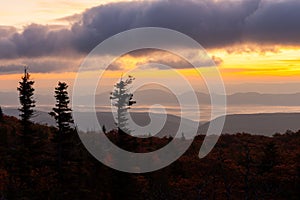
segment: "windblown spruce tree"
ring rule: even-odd
[[[33,109],[35,106],[35,100],[33,99],[34,91],[35,90],[33,87],[34,83],[35,82],[30,80],[30,76],[28,72],[26,67],[24,70],[24,75],[19,83],[19,87],[17,89],[19,92],[19,99],[21,106],[21,108],[19,108],[21,120],[23,128],[23,134],[28,134],[31,122],[30,120],[34,114],[34,110]]]
[[[128,117],[127,119],[128,110],[132,105],[136,103],[136,101],[133,101],[133,95],[130,91],[129,85],[133,83],[134,77],[130,76],[124,81],[121,77],[121,79],[119,82],[114,85],[114,90],[111,94],[110,98],[112,101],[112,105],[116,107],[117,109],[117,116],[116,121],[117,119],[117,125],[119,133],[122,131],[128,134],[130,134],[131,131],[127,128],[128,123],[127,125]]]
[[[131,75],[125,80],[122,79],[114,85],[114,89],[109,98],[112,100],[112,105],[117,108],[117,118],[116,116],[117,123],[116,123],[118,130],[118,138],[116,142],[116,145],[122,148],[129,150],[134,147],[130,141],[134,138],[127,137],[127,134],[131,134],[131,131],[128,127],[128,110],[132,105],[136,103],[133,99],[133,95],[130,91],[130,87],[129,87],[132,83],[134,79]],[[136,199],[136,193],[134,190],[135,186],[135,182],[133,178],[128,174],[118,171],[113,174],[111,178],[113,183],[112,199],[125,199],[123,200],[132,199]],[[121,156],[116,157],[116,164],[121,166],[128,161]]]

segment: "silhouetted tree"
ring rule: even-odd
[[[58,171],[59,181],[61,184],[62,180],[62,151],[63,135],[70,133],[74,130],[71,126],[72,123],[73,125],[73,121],[71,113],[72,110],[68,107],[70,102],[67,90],[68,86],[65,82],[59,82],[57,87],[55,89],[55,93],[54,98],[55,96],[56,102],[55,107],[54,107],[52,112],[49,113],[56,121],[58,128],[58,137],[56,137],[58,141]],[[60,196],[57,197],[60,198]]]
[[[130,134],[132,131],[127,128],[128,114],[128,109],[130,109],[130,106],[136,103],[133,99],[132,101],[133,95],[130,91],[129,85],[133,83],[134,77],[130,76],[125,80],[121,79],[119,82],[114,85],[114,91],[111,93],[110,98],[112,101],[112,105],[117,108],[117,118],[116,116],[118,131],[118,138],[117,145],[123,148],[128,148],[132,149],[134,145],[130,144],[130,137],[127,137],[125,133]],[[133,186],[135,182],[132,177],[128,174],[121,172],[117,172],[112,175],[113,186],[113,190],[112,194],[113,199],[134,199],[135,191],[133,190]],[[125,161],[123,157],[118,157],[116,161],[121,166]]]
[[[70,131],[72,129],[70,125],[74,123],[73,122],[71,111],[72,111],[68,106],[70,102],[67,90],[68,86],[67,84],[63,82],[59,82],[58,85],[59,86],[55,88],[55,93],[54,97],[56,98],[56,102],[55,106],[57,107],[54,107],[52,112],[48,113],[55,119],[60,133],[62,133]]]
[[[33,87],[34,81],[30,81],[30,76],[28,72],[26,67],[24,70],[24,75],[21,82],[19,82],[19,86],[17,89],[19,92],[19,99],[21,106],[21,108],[19,108],[21,120],[23,128],[23,134],[28,134],[30,124],[31,124],[30,120],[34,114],[34,110],[32,108],[36,107],[35,106],[35,100],[33,99],[34,91],[35,90]]]
[[[106,130],[107,132],[105,125],[102,125],[102,130],[104,134],[106,134]]]
[[[2,122],[4,117],[3,112],[1,106],[0,107],[0,122]]]
[[[30,120],[34,114],[35,101],[33,97],[34,93],[34,89],[33,87],[34,81],[31,82],[29,72],[28,74],[27,69],[25,66],[24,71],[24,75],[19,83],[19,87],[17,89],[19,92],[19,99],[21,106],[18,110],[20,111],[22,130],[20,135],[21,143],[16,150],[21,153],[16,155],[17,165],[17,172],[20,177],[20,183],[18,195],[20,196],[24,195],[24,192],[28,190],[33,183],[30,172],[31,172],[33,164],[34,163],[31,154],[33,149],[34,139],[35,138],[32,130],[31,129],[32,122]]]
[[[130,75],[125,81],[121,78],[119,82],[115,84],[114,89],[114,90],[111,94],[110,99],[114,102],[111,104],[117,108],[117,125],[119,133],[124,132],[128,134],[132,131],[127,128],[127,124],[128,118],[127,119],[128,112],[127,112],[134,103],[135,105],[136,101],[131,100],[133,99],[133,95],[130,91],[129,85],[133,83],[134,78]]]

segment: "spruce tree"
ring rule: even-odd
[[[134,79],[131,75],[125,80],[121,79],[119,82],[114,85],[114,91],[111,93],[110,98],[112,101],[112,105],[117,108],[117,118],[116,116],[118,131],[118,140],[116,143],[119,147],[123,148],[128,149],[132,148],[131,137],[126,137],[126,132],[128,135],[132,131],[127,128],[128,114],[128,109],[130,109],[130,106],[136,103],[133,99],[133,95],[130,91],[129,87],[132,83]],[[135,182],[131,176],[125,173],[117,171],[118,172],[113,173],[112,178],[113,183],[112,199],[135,199],[136,192],[134,190],[134,186]],[[120,157],[116,157],[116,165],[122,165],[127,162],[123,157],[119,156]]]
[[[34,114],[34,110],[33,109],[35,106],[35,101],[33,97],[35,88],[34,90],[33,86],[35,82],[30,80],[30,75],[27,71],[27,68],[25,68],[24,71],[24,75],[19,83],[19,87],[17,89],[19,92],[19,99],[21,106],[21,108],[19,108],[21,120],[23,128],[23,134],[28,134],[29,130],[29,127],[31,123],[30,119],[32,118]]]
[[[105,125],[102,125],[102,131],[105,135],[106,134],[106,130],[107,132]]]
[[[18,110],[21,111],[19,115],[21,118],[22,131],[20,135],[21,140],[21,144],[17,151],[22,152],[16,156],[17,162],[17,172],[20,177],[20,182],[21,182],[18,194],[19,196],[23,196],[25,191],[28,191],[32,184],[32,180],[30,172],[33,168],[33,164],[32,153],[34,141],[34,134],[31,128],[32,123],[30,120],[34,114],[35,101],[33,97],[34,95],[34,87],[33,89],[34,81],[30,81],[30,76],[28,72],[26,66],[24,69],[24,75],[19,83],[19,87],[17,89],[19,92],[19,99],[21,106]]]
[[[119,82],[114,85],[114,90],[111,94],[110,98],[112,101],[112,105],[116,107],[117,109],[117,116],[116,121],[117,119],[117,125],[119,133],[124,132],[128,134],[132,131],[127,128],[127,124],[128,118],[127,119],[128,110],[132,105],[136,103],[136,101],[133,101],[133,95],[130,91],[129,85],[133,83],[134,78],[130,75],[125,81],[121,78]]]
[[[4,116],[1,106],[0,107],[0,122],[2,122],[4,117]]]
[[[59,86],[55,88],[55,93],[54,97],[56,98],[56,103],[54,108],[52,109],[53,111],[49,113],[55,119],[60,133],[65,133],[70,131],[71,129],[72,131],[71,125],[73,122],[71,111],[72,111],[70,107],[69,109],[69,104],[70,102],[67,90],[68,86],[65,82],[59,82],[58,85]]]
[[[55,96],[56,102],[55,107],[52,109],[53,111],[49,113],[56,121],[58,129],[58,134],[56,138],[56,140],[58,143],[57,148],[58,164],[57,168],[58,172],[58,177],[59,183],[58,187],[61,188],[63,187],[62,182],[63,178],[62,167],[63,142],[66,147],[68,145],[64,143],[64,142],[69,142],[64,139],[67,138],[67,140],[71,140],[69,133],[72,133],[74,130],[71,126],[73,123],[71,112],[72,111],[69,107],[70,102],[67,90],[68,86],[65,82],[59,82],[57,87],[55,89],[55,93],[54,98]],[[59,192],[58,195],[58,199],[60,199],[61,192]]]

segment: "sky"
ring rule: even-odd
[[[228,93],[256,91],[263,93],[293,93],[300,92],[300,1],[296,0],[170,0],[139,1],[84,0],[13,0],[0,2],[0,91],[8,92],[15,91],[23,69],[24,65],[28,66],[33,78],[36,82],[36,91],[42,93],[47,93],[51,92],[59,80],[68,82],[71,89],[79,66],[90,51],[97,45],[109,37],[129,29],[143,27],[160,27],[172,29],[186,34],[201,44],[217,65],[224,81]],[[138,53],[132,53],[124,56],[114,63],[115,68],[107,72],[109,77],[120,77],[124,68],[133,67],[141,62],[158,61],[175,66],[178,71],[188,77],[194,87],[200,90],[204,90],[203,82],[187,64],[171,55],[149,51],[142,51]],[[180,83],[166,70],[157,68],[154,74],[179,87]],[[108,89],[111,82],[105,82]],[[154,76],[150,72],[148,76]]]

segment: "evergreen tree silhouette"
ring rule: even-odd
[[[35,90],[33,87],[34,83],[35,82],[30,80],[30,75],[27,71],[27,69],[25,66],[24,71],[24,75],[19,83],[19,87],[17,89],[19,92],[19,99],[21,106],[21,108],[19,108],[21,120],[23,128],[23,132],[24,136],[26,136],[30,130],[29,129],[31,123],[30,119],[32,118],[34,114],[34,110],[33,109],[35,106],[35,100],[33,99],[34,91]]]
[[[59,82],[57,87],[55,89],[55,93],[54,98],[55,96],[56,102],[55,107],[51,110],[54,110],[48,114],[53,117],[56,121],[58,129],[58,134],[55,138],[55,139],[58,143],[57,148],[58,164],[57,168],[58,172],[58,177],[59,183],[58,187],[61,189],[63,185],[62,184],[63,179],[62,166],[63,143],[64,142],[66,137],[70,132],[71,135],[74,131],[74,128],[71,127],[71,124],[73,124],[73,121],[71,113],[72,110],[68,107],[70,102],[67,90],[68,86],[65,82]],[[61,199],[62,192],[61,190],[58,194],[58,199]],[[68,144],[64,144],[65,146],[69,146]],[[68,138],[70,141],[71,143],[71,138]]]
[[[68,106],[70,102],[67,90],[68,86],[65,82],[59,82],[58,85],[59,86],[55,88],[55,93],[54,98],[55,96],[56,102],[55,107],[52,109],[53,111],[49,113],[55,119],[60,133],[64,133],[74,129],[70,127],[72,123],[73,125],[73,121],[71,111],[72,111]]]
[[[121,79],[119,82],[114,85],[114,90],[111,94],[110,98],[112,101],[112,105],[117,108],[117,118],[116,116],[118,131],[118,138],[116,144],[120,147],[129,150],[133,147],[131,142],[133,138],[127,135],[132,132],[127,127],[128,116],[128,112],[127,112],[131,105],[137,103],[131,99],[133,99],[133,95],[130,91],[129,85],[133,83],[134,77],[130,76],[125,80]],[[112,175],[113,186],[112,199],[125,199],[123,200],[132,199],[137,199],[133,196],[137,193],[134,190],[134,186],[135,182],[133,179],[133,177],[126,173],[117,171]],[[123,158],[120,155],[116,160],[117,165],[121,166],[128,162]]]
[[[17,89],[19,92],[19,99],[21,106],[18,110],[20,111],[22,130],[20,135],[21,143],[18,147],[17,151],[22,152],[16,156],[17,162],[17,172],[19,175],[21,184],[18,193],[19,196],[23,196],[26,191],[30,190],[30,188],[33,183],[30,172],[34,163],[33,162],[32,153],[34,141],[34,135],[31,129],[32,122],[30,120],[34,114],[35,101],[33,97],[34,93],[34,87],[33,89],[34,81],[30,81],[30,76],[28,72],[26,66],[24,69],[24,76],[20,79],[23,79],[19,82],[19,86]]]
[[[107,131],[105,125],[102,125],[102,131],[105,135]]]
[[[129,85],[133,83],[134,77],[130,76],[124,81],[121,77],[121,79],[119,82],[114,85],[114,90],[111,94],[110,99],[114,102],[111,104],[117,108],[117,116],[116,121],[117,119],[117,125],[119,134],[121,133],[125,133],[130,134],[131,132],[132,131],[127,128],[127,123],[128,119],[127,114],[128,116],[128,109],[130,109],[132,105],[136,103],[136,101],[133,101],[133,95],[130,91]]]
[[[4,115],[2,109],[0,105],[0,122],[3,122]]]

